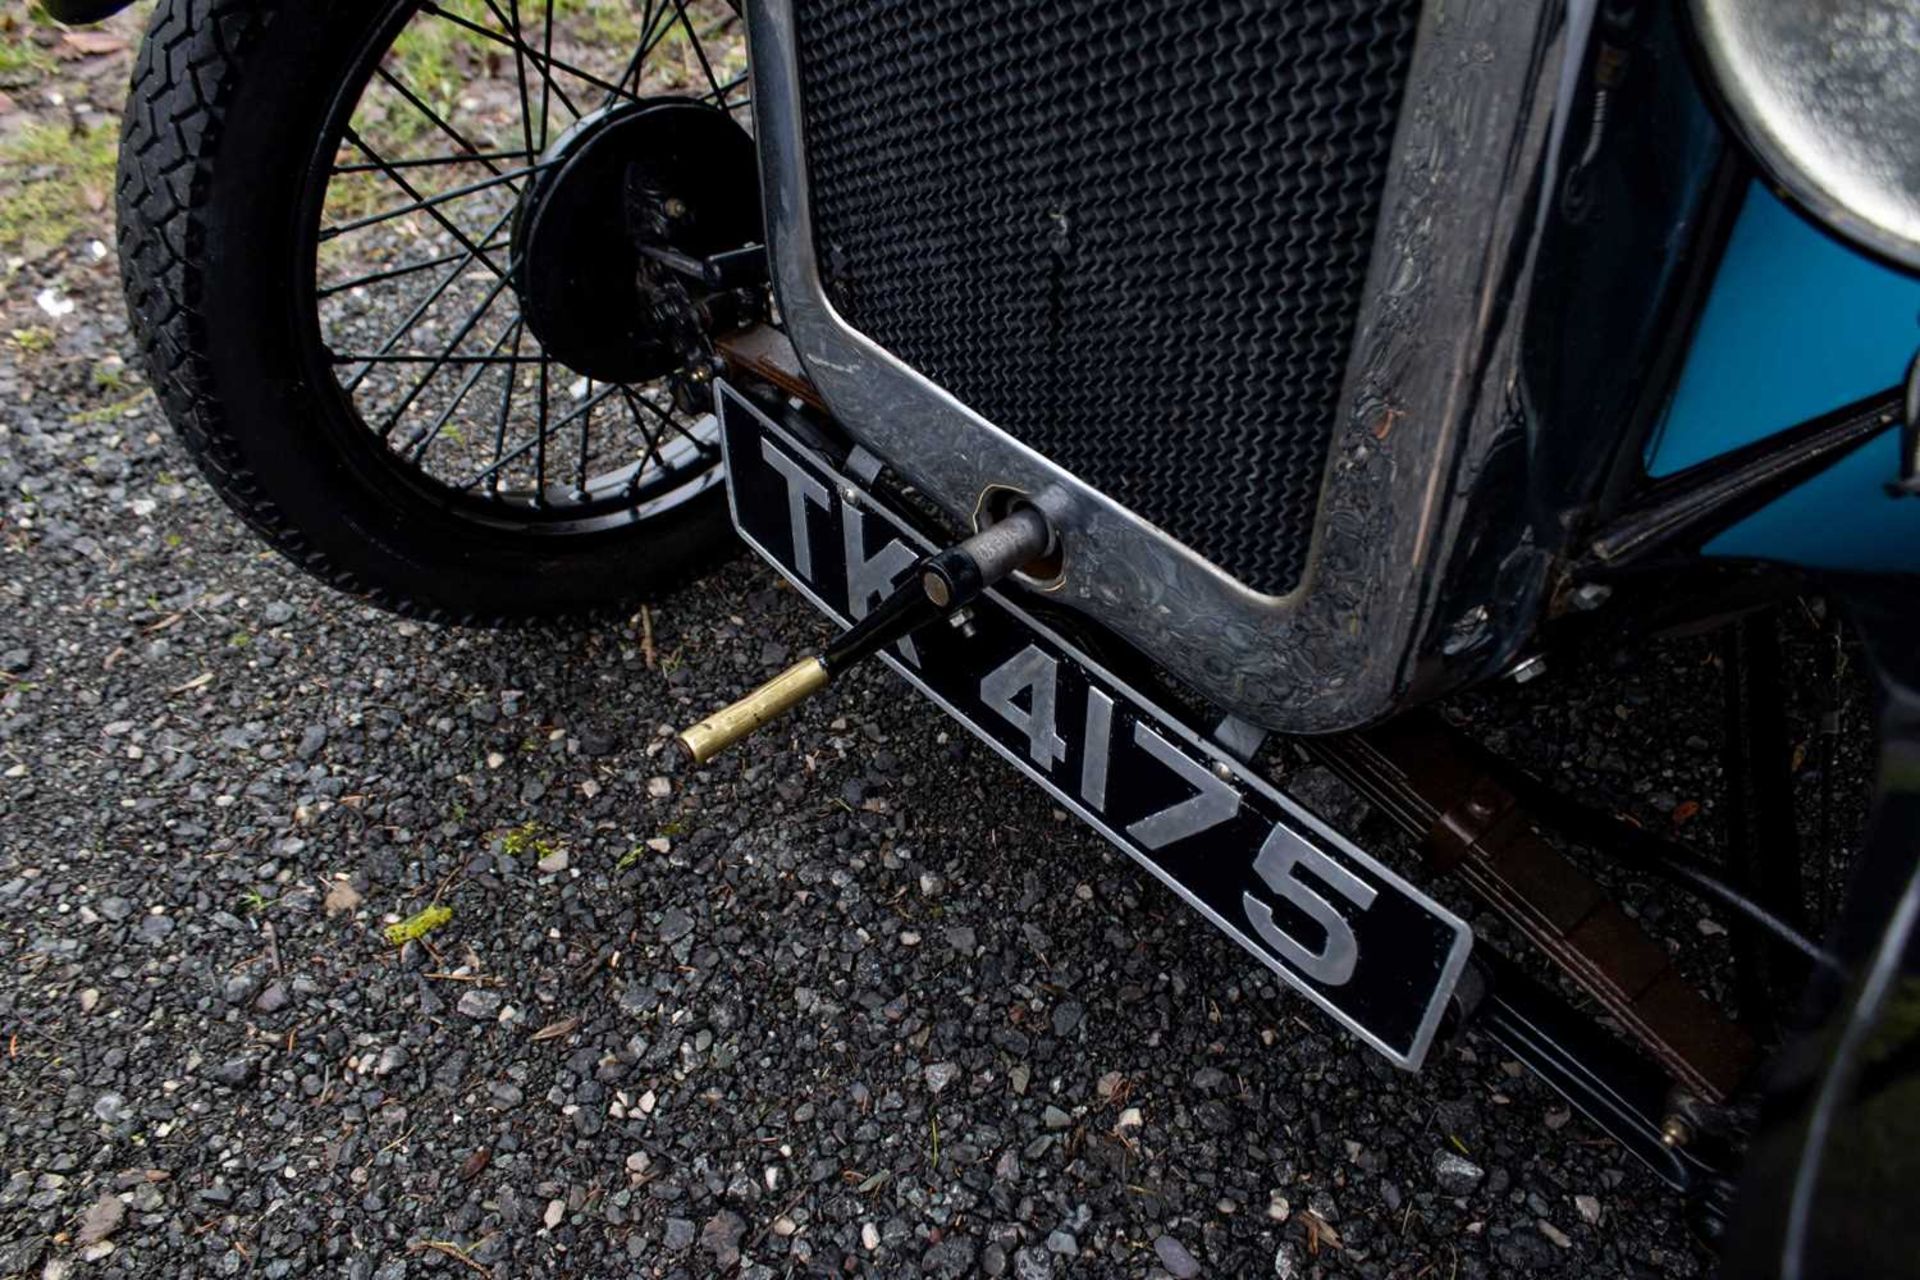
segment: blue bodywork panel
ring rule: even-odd
[[[1674,392],[1644,458],[1650,476],[1664,476],[1826,413],[1899,383],[1920,342],[1920,280],[1882,265],[1829,237],[1756,182],[1747,193]],[[1897,427],[1714,538],[1704,549],[1708,555],[1754,557],[1828,569],[1920,572],[1920,498],[1891,498],[1883,486],[1897,475]]]

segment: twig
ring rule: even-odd
[[[453,1259],[483,1276],[490,1277],[492,1273],[473,1258],[463,1249],[449,1241],[433,1240],[424,1240],[409,1246],[409,1252],[417,1253],[423,1250],[433,1250]]]
[[[649,671],[657,668],[657,655],[654,642],[650,608],[642,604],[640,612],[642,627],[642,642],[641,647],[644,664]]]

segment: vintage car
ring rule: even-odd
[[[117,204],[125,289],[154,385],[205,477],[264,539],[324,581],[398,611],[448,622],[505,622],[644,600],[689,581],[746,542],[844,630],[833,644],[680,735],[692,769],[869,657],[884,661],[1364,1044],[1413,1071],[1440,1035],[1477,1025],[1691,1201],[1733,1275],[1907,1274],[1920,1265],[1914,1190],[1920,889],[1920,146],[1920,10],[1909,0],[1053,0],[640,0],[610,9],[562,0],[158,0],[126,115]],[[1725,628],[1729,856],[1713,863],[1560,792],[1465,741],[1433,708],[1462,691],[1541,677],[1571,640],[1605,630],[1623,643],[1681,625]],[[1879,794],[1842,903],[1817,913],[1796,857],[1770,606],[1815,596],[1846,622],[1879,681]],[[1801,1014],[1783,1049],[1701,992],[1559,836],[1730,914],[1741,972]],[[1282,739],[1313,755],[1425,843],[1425,864],[1393,867],[1290,797],[1263,762]],[[1511,938],[1503,955],[1430,891],[1442,875],[1465,885]],[[484,51],[485,85],[444,74],[448,39]],[[42,0],[63,20],[99,18],[121,0]]]

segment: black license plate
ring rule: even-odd
[[[994,591],[974,607],[971,635],[943,623],[924,628],[883,657],[897,671],[1313,1002],[1401,1067],[1419,1067],[1473,942],[1470,927],[1169,712],[1129,687],[1003,595]],[[723,383],[717,394],[734,520],[744,539],[842,627],[866,613],[931,546],[912,527]]]

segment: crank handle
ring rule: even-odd
[[[913,569],[907,581],[817,656],[806,657],[742,698],[676,735],[675,741],[694,765],[703,765],[727,748],[819,692],[843,671],[931,622],[973,602],[982,592],[1017,569],[1048,554],[1053,536],[1043,516],[1034,508],[1024,506],[953,547],[923,558]]]

